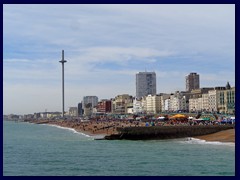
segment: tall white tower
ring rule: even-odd
[[[68,62],[65,60],[64,59],[64,50],[62,50],[62,60],[58,62],[62,63],[62,116],[64,119],[64,63]]]

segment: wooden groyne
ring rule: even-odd
[[[142,127],[129,127],[121,128],[119,127],[117,128],[118,134],[113,134],[105,137],[106,140],[118,140],[122,139],[135,140],[144,140],[165,139],[171,139],[178,138],[191,137],[205,135],[210,134],[229,129],[233,129],[235,125],[207,125],[203,126],[162,126]]]

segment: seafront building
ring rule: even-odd
[[[234,114],[235,112],[235,87],[231,87],[229,83],[227,83],[226,87],[205,88],[205,90],[207,89],[208,91],[203,91],[204,93],[197,94],[193,94],[189,100],[189,110],[190,112],[195,111],[205,111],[215,113],[213,112],[227,113]]]
[[[193,98],[189,99],[189,112],[194,112],[201,111],[202,110],[202,106],[203,102],[202,104],[202,98]]]
[[[131,104],[133,103],[133,98],[132,96],[127,94],[122,94],[124,95],[120,95],[116,96],[113,100],[112,98],[112,113],[115,114],[127,114],[127,107]]]
[[[97,115],[98,114],[97,107],[98,106],[96,106],[92,108],[92,115]]]
[[[101,100],[99,103],[98,101],[97,108],[97,112],[100,113],[105,113],[103,114],[107,113],[110,113],[111,111],[112,105],[112,101],[110,100],[105,99]]]
[[[209,97],[209,111],[212,112],[217,112],[218,110],[218,103],[219,95],[220,95],[218,91],[225,90],[225,87],[215,87],[214,90],[210,90],[208,93]]]
[[[217,100],[218,99],[217,95],[218,97],[217,90],[211,90],[208,92],[209,98],[209,111],[212,112],[217,112]]]
[[[228,89],[221,91],[223,90],[218,91],[219,96],[218,94],[219,99],[217,99],[218,109],[219,112],[223,113],[227,113],[234,114],[235,112],[235,87],[233,87]]]
[[[195,89],[199,89],[200,87],[200,85],[199,74],[195,73],[191,73],[185,77],[186,81],[186,91],[190,91]]]
[[[146,112],[149,114],[153,114],[160,113],[161,109],[161,99],[160,95],[148,95],[146,98]]]
[[[201,111],[206,110],[204,111],[209,111],[209,97],[208,93],[210,90],[214,90],[214,88],[213,87],[205,88],[207,87],[203,88],[202,88],[191,90],[188,101],[189,101],[189,111],[192,112]]]
[[[93,104],[89,103],[83,106],[85,107],[83,109],[84,113],[85,118],[86,117],[90,117],[92,114],[92,108],[93,110],[92,105]]]
[[[174,92],[176,93],[170,95],[170,99],[168,107],[169,108],[168,111],[176,111],[181,110],[185,111],[183,110],[188,110],[188,106],[186,98],[186,96],[184,96],[184,94],[178,91]]]
[[[84,96],[83,99],[82,104],[83,102],[83,107],[87,105],[88,104],[89,105],[90,104],[92,108],[96,106],[97,106],[98,102],[98,97],[96,96]]]
[[[231,114],[235,113],[235,87],[231,87],[228,81],[226,87],[219,88],[219,86],[216,90],[216,97],[217,111],[223,113],[231,113]]]
[[[214,87],[206,87],[202,88],[196,89],[191,90],[189,94],[189,98],[199,98],[203,96],[201,95],[207,93],[211,90],[214,90]]]
[[[202,110],[200,111],[209,111],[209,97],[208,92],[203,94],[202,95]]]
[[[77,117],[78,115],[78,108],[76,107],[69,107],[69,116],[73,117]]]
[[[98,103],[98,97],[96,96],[84,96],[83,99],[82,103],[83,115],[89,117],[92,115],[94,107],[96,107]]]
[[[170,103],[170,97],[164,101],[164,107],[163,112],[167,112],[170,111],[171,106],[170,105],[171,101]]]
[[[34,119],[39,119],[40,117],[40,113],[34,113],[33,115]]]
[[[143,113],[143,106],[142,99],[140,99],[134,98],[133,103],[133,113],[135,114],[139,114]]]
[[[78,117],[84,116],[83,115],[83,108],[82,103],[78,103]]]
[[[157,114],[162,113],[177,112],[181,111],[186,112],[197,112],[218,113],[235,114],[235,87],[231,87],[228,81],[226,86],[216,87],[209,87],[199,88],[199,75],[196,73],[190,73],[186,78],[186,87],[187,91],[177,91],[171,94],[163,93],[156,94],[156,74],[153,72],[139,72],[136,76],[136,92],[139,96],[134,97],[128,94],[117,95],[116,97],[109,100],[108,99],[104,99],[98,102],[98,96],[84,96],[82,102],[76,107],[70,107],[68,112],[64,114],[74,117],[80,117],[84,116],[91,117],[98,115],[115,114],[119,115],[134,114]],[[22,119],[59,119],[61,116],[61,112],[46,112],[22,115]],[[4,118],[14,119],[19,116],[9,115]]]
[[[171,112],[180,111],[178,110],[184,111],[188,110],[188,100],[186,96],[185,92],[181,92],[177,91],[175,93],[169,94],[163,94],[159,97],[161,97],[161,112]]]
[[[38,118],[45,119],[49,119],[59,117],[62,115],[62,112],[41,112],[39,113],[34,113],[34,114],[33,118],[38,119]],[[24,119],[30,119],[28,118],[32,116],[30,116],[28,117],[24,117]]]
[[[22,117],[25,119],[30,119],[34,118],[34,115],[32,114],[26,114]]]
[[[127,114],[133,114],[133,102],[129,102],[127,105]],[[132,98],[132,100],[133,100],[133,99]]]
[[[170,98],[170,94],[162,93],[160,93],[160,111],[163,112],[165,111],[165,100],[169,99]]]
[[[140,72],[136,74],[136,97],[139,98],[149,95],[156,95],[156,73],[154,72]]]
[[[24,115],[23,115],[9,114],[7,115],[3,115],[3,120],[23,120],[24,119]],[[34,114],[36,114],[35,112]],[[38,114],[40,114],[39,112]]]

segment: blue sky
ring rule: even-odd
[[[65,109],[71,106],[75,106],[82,100],[83,96],[96,95],[99,99],[112,98],[119,94],[126,93],[135,96],[135,74],[141,71],[155,71],[157,76],[157,93],[163,92],[170,93],[179,90],[185,90],[185,76],[191,72],[197,72],[200,76],[200,87],[206,87],[225,86],[228,80],[235,87],[235,5],[228,4],[216,5],[174,5],[170,4],[148,5],[86,5],[82,4],[76,5],[28,5],[21,4],[17,5],[3,4],[3,108],[4,114],[16,113],[23,114],[46,111],[61,111],[61,64],[57,61],[61,60],[61,50],[65,49],[65,59],[69,62],[65,63]]]

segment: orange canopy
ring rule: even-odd
[[[172,118],[187,118],[187,116],[182,114],[177,114],[171,117]]]

